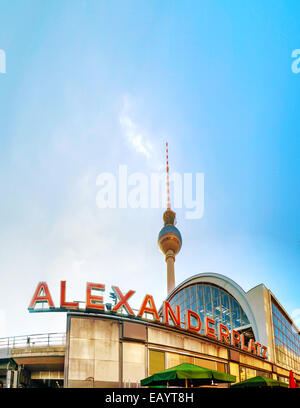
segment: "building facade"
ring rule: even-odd
[[[212,273],[203,273],[186,280],[172,291],[167,298],[174,311],[179,304],[182,319],[180,328],[170,321],[168,325],[150,320],[107,314],[95,316],[83,316],[77,313],[68,314],[66,352],[64,378],[66,387],[138,387],[142,378],[170,367],[187,362],[233,374],[240,381],[260,375],[288,382],[289,370],[293,370],[296,381],[300,384],[299,332],[288,315],[271,292],[263,285],[257,286],[246,293],[240,286],[225,276]],[[206,317],[214,320],[216,325],[223,324],[229,328],[245,335],[245,344],[243,350],[238,344],[234,345],[207,337],[204,327]],[[186,310],[192,310],[200,316],[203,328],[197,333],[186,329]],[[266,360],[256,353],[249,352],[249,343],[251,339],[267,346],[268,352]]]
[[[238,382],[259,375],[288,382],[289,370],[293,371],[296,381],[300,386],[300,337],[298,328],[270,290],[261,284],[246,292],[232,279],[216,273],[201,273],[191,277],[175,287],[175,258],[182,246],[182,237],[175,224],[175,213],[171,210],[168,198],[168,206],[163,216],[164,226],[158,235],[158,246],[164,255],[167,266],[167,297],[158,311],[152,296],[146,295],[138,314],[134,313],[128,302],[134,291],[123,294],[118,287],[113,286],[115,304],[103,304],[103,297],[93,295],[91,290],[103,291],[106,285],[87,282],[86,309],[79,309],[79,302],[66,302],[66,281],[61,281],[61,299],[59,308],[55,308],[48,286],[45,282],[40,282],[29,305],[29,312],[68,312],[66,334],[30,336],[25,338],[0,339],[0,382],[7,387],[101,387],[138,387],[141,379],[170,367],[186,362],[235,375]]]

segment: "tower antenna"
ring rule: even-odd
[[[166,182],[167,192],[167,209],[169,210],[171,209],[170,194],[170,188],[169,171],[169,165],[168,148],[168,142],[166,142],[166,172],[167,178]]]

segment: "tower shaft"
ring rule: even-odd
[[[168,295],[174,290],[175,286],[175,269],[174,271],[175,256],[174,252],[172,250],[168,250],[166,255],[167,271],[167,293]]]

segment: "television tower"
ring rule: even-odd
[[[163,215],[164,226],[161,230],[158,237],[158,245],[161,252],[165,255],[165,259],[167,264],[167,295],[175,288],[175,271],[174,269],[175,257],[180,250],[181,249],[182,241],[181,235],[179,231],[175,226],[176,213],[171,210],[170,193],[169,167],[168,150],[168,142],[166,142],[166,155],[167,193],[167,208]]]

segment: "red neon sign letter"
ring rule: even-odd
[[[79,303],[77,302],[66,302],[66,281],[61,281],[60,301],[60,305],[63,309],[64,308],[78,309],[79,305]]]
[[[52,299],[50,293],[48,286],[46,282],[39,282],[39,283],[35,292],[28,308],[30,310],[34,310],[36,303],[42,303],[47,302],[49,306],[49,308],[53,308],[55,307]],[[40,296],[40,295],[42,291],[44,292],[44,296]]]
[[[181,321],[180,316],[180,308],[177,304],[176,307],[176,312],[177,316],[175,316],[175,314],[171,307],[170,303],[168,301],[164,301],[164,319],[166,324],[169,324],[169,313],[173,322],[176,326],[180,326]]]
[[[190,330],[197,332],[200,332],[201,328],[201,320],[199,315],[195,312],[191,310],[187,309],[187,329]],[[191,317],[194,317],[197,321],[197,326],[193,326],[191,323]]]
[[[245,337],[243,333],[241,336],[241,346],[242,350],[249,351],[249,344],[247,347],[245,344]]]
[[[217,339],[217,337],[215,333],[215,328],[209,326],[209,324],[211,324],[215,325],[215,320],[210,318],[206,317],[206,334],[207,336],[212,338]]]
[[[105,285],[96,283],[93,283],[87,282],[86,297],[86,307],[87,309],[91,309],[104,310],[103,300],[103,296],[96,296],[91,294],[92,289],[93,290],[104,291],[105,289]]]
[[[250,353],[256,354],[256,348],[254,339],[250,339],[249,345],[249,349]]]
[[[241,340],[240,333],[234,330],[232,330],[232,344],[233,346],[237,346],[238,347]]]
[[[138,317],[142,318],[142,317],[145,312],[153,315],[156,321],[159,321],[159,317],[157,311],[153,297],[150,295],[146,295],[144,299],[141,307],[138,314]],[[151,307],[147,307],[148,301],[150,306]]]
[[[262,353],[262,358],[267,359],[268,359],[268,356],[266,354],[268,350],[269,349],[265,346],[262,346],[263,354]]]
[[[129,315],[131,315],[135,316],[135,315],[127,301],[135,292],[136,291],[130,290],[129,290],[125,296],[124,296],[120,290],[117,286],[112,286],[113,291],[117,294],[120,300],[113,308],[112,310],[114,311],[118,311],[123,305]]]
[[[261,347],[262,345],[260,343],[256,342],[257,352],[257,354],[260,358],[261,356]]]
[[[227,344],[230,344],[229,335],[230,337],[229,329],[224,325],[220,323],[219,326],[219,340],[222,341],[224,339]]]

